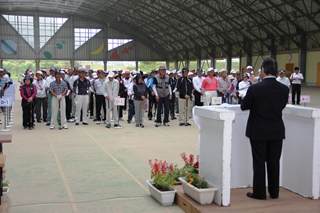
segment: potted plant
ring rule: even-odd
[[[191,173],[198,173],[199,164],[198,162],[198,157],[197,155],[197,160],[195,163],[194,160],[194,155],[192,154],[191,153],[188,158],[187,156],[188,155],[184,152],[180,154],[180,155],[185,163],[184,170],[185,168],[186,172]]]
[[[2,175],[2,189],[3,195],[5,195],[9,193],[9,190],[10,184],[8,180],[5,180],[6,176],[5,177],[6,171],[7,170],[3,170]]]
[[[174,189],[173,186],[175,183],[175,179],[173,173],[173,171],[174,167],[172,163],[171,164],[164,161],[159,160],[155,159],[154,161],[150,160],[149,159],[149,163],[151,167],[151,176],[152,180],[147,180],[147,182],[151,196],[155,198],[158,202],[165,206],[168,205],[172,205],[174,201],[175,194],[177,190]]]

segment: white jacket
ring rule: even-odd
[[[116,79],[112,79],[114,80],[110,82],[108,78],[104,83],[103,85],[104,97],[108,97],[107,96],[110,98],[110,102],[111,101],[115,100],[113,99],[119,96],[118,93],[119,95],[119,83]]]

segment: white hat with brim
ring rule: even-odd
[[[253,67],[249,65],[249,67],[248,65],[246,69],[248,69],[246,70],[251,69],[252,71]]]
[[[214,71],[214,68],[210,67],[208,70],[208,72],[213,71]]]
[[[113,72],[111,72],[108,74],[108,78],[114,78],[115,77],[115,73]]]

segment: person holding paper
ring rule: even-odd
[[[239,84],[239,101],[241,104],[242,99],[245,97],[248,89],[251,85],[252,84],[249,80],[249,75],[248,73],[244,73],[242,79],[242,80]]]
[[[201,87],[204,92],[203,96],[204,102],[204,106],[208,106],[212,104],[212,99],[213,97],[217,97],[217,93],[218,81],[216,77],[214,77],[214,68],[210,67],[207,72],[208,76],[202,81],[202,83]]]
[[[118,129],[121,128],[123,128],[119,125],[118,112],[117,107],[114,102],[115,98],[118,97],[119,89],[119,82],[113,78],[115,77],[115,72],[110,72],[107,77],[107,79],[104,83],[103,87],[104,95],[106,103],[106,109],[107,113],[106,120],[106,128],[110,128],[111,126],[111,117],[110,115],[112,110],[112,113],[114,121],[114,128]]]
[[[147,91],[148,93],[146,86],[143,82],[142,80],[142,76],[139,74],[138,74],[135,76],[136,82],[133,86],[134,97],[135,115],[136,128],[137,127],[145,128],[144,127],[143,122],[144,114],[144,110],[143,108],[145,103],[147,99]]]
[[[292,103],[294,106],[296,102],[298,104],[296,105],[300,105],[300,101],[301,87],[301,83],[304,79],[303,75],[299,71],[299,67],[295,67],[294,69],[294,73],[291,74],[290,79],[292,82]],[[295,103],[295,97],[297,93],[297,100]]]
[[[267,164],[268,182],[268,189],[271,199],[277,199],[279,196],[279,182],[280,160],[282,149],[282,143],[285,138],[285,128],[281,113],[286,106],[288,100],[289,88],[276,80],[278,68],[277,62],[271,58],[265,58],[261,65],[261,75],[262,81],[249,87],[246,95],[245,95],[241,105],[241,110],[250,110],[245,134],[250,140],[253,162],[253,192],[248,192],[247,195],[249,198],[265,200],[266,198],[266,166]]]
[[[55,126],[57,119],[58,114],[58,110],[60,110],[60,120],[63,129],[68,129],[67,123],[66,120],[66,111],[65,106],[66,108],[65,100],[64,96],[66,95],[68,89],[67,85],[65,81],[61,80],[61,76],[59,71],[56,71],[54,75],[56,80],[50,83],[50,85],[49,90],[52,97],[51,103],[52,109],[50,128],[52,131],[55,127]]]

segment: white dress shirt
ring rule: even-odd
[[[300,79],[304,80],[302,79],[304,79],[302,74],[301,73],[297,73],[296,75],[296,73],[292,73],[290,77],[291,81],[292,79],[292,84],[301,84],[301,80]]]
[[[193,83],[193,86],[196,91],[200,93],[201,93],[201,89],[202,81],[206,78],[202,76],[201,77],[197,76],[192,79]]]
[[[119,91],[119,84],[118,80],[114,79],[111,81],[110,82],[108,78],[104,83],[103,87],[104,91],[104,96],[107,97],[107,95],[110,99],[110,101],[114,101],[114,98],[118,97]]]

